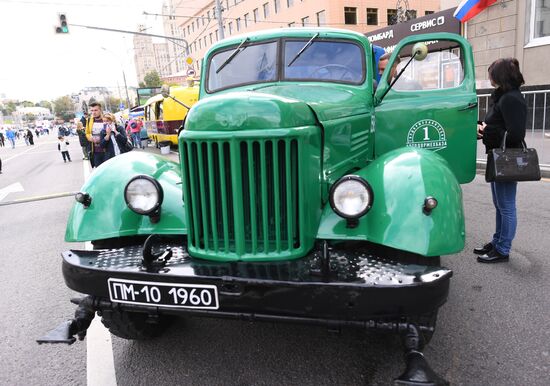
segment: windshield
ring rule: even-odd
[[[364,78],[364,68],[365,64],[363,51],[360,46],[350,42],[338,41],[314,41],[289,67],[289,64],[302,48],[305,42],[301,40],[299,41],[286,41],[284,50],[285,54],[284,78],[290,80],[311,80],[344,82],[357,84],[362,82]]]
[[[208,69],[208,91],[214,91],[238,85],[272,81],[276,80],[277,76],[277,42],[269,42],[267,43],[247,45],[245,50],[243,50],[231,60],[225,63],[235,50],[235,46],[229,49],[215,54],[211,60]],[[224,67],[221,66],[226,63]]]
[[[324,81],[355,84],[361,84],[365,78],[365,55],[361,46],[352,42],[340,40],[315,40],[311,39],[304,39],[283,41],[284,47],[284,63],[279,63],[277,56],[278,41],[267,42],[245,45],[246,49],[242,49],[228,61],[231,56],[235,53],[238,46],[233,46],[217,53],[212,56],[208,68],[207,91],[212,92],[232,87],[257,83],[279,81],[279,66],[283,67],[281,80],[302,81]]]

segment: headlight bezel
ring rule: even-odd
[[[146,175],[137,175],[130,179],[127,183],[124,189],[124,199],[129,209],[138,214],[143,215],[154,216],[158,216],[163,200],[164,196],[163,190],[161,185],[157,180],[150,176]],[[149,182],[154,186],[157,191],[158,197],[156,204],[150,210],[144,211],[134,207],[131,205],[128,199],[127,194],[129,186],[136,180],[145,180]]]
[[[362,217],[369,212],[372,207],[374,199],[374,195],[373,190],[369,183],[363,178],[357,175],[353,175],[349,174],[342,177],[332,185],[329,194],[329,202],[332,209],[337,215],[345,219],[350,220],[357,220]],[[350,180],[358,182],[364,187],[368,194],[369,199],[366,207],[360,212],[355,215],[351,215],[341,212],[337,207],[334,201],[334,194],[339,185]]]

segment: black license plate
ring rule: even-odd
[[[213,285],[162,283],[109,278],[108,282],[110,298],[111,302],[148,305],[153,305],[159,307],[173,307],[203,309],[219,309],[217,287]]]

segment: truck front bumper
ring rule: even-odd
[[[143,270],[141,246],[90,251],[70,250],[63,253],[63,273],[66,284],[73,290],[105,300],[104,304],[111,304],[122,309],[161,314],[190,314],[221,317],[234,317],[264,320],[283,320],[312,323],[324,323],[337,322],[352,325],[375,321],[397,321],[433,313],[446,301],[452,272],[446,268],[413,264],[403,264],[390,259],[377,257],[364,250],[357,250],[319,248],[303,258],[284,262],[213,262],[191,258],[183,245],[172,245],[173,255],[164,268],[156,272]],[[217,309],[193,308],[126,302],[114,299],[109,288],[109,281],[119,281],[147,283],[152,287],[157,283],[162,286],[216,287]]]

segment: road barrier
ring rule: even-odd
[[[547,119],[549,112],[550,89],[543,90],[521,91],[527,103],[528,109],[526,128],[527,132],[526,141],[529,147],[534,147],[537,151],[541,166],[550,167],[550,124]],[[490,103],[490,94],[478,94],[478,119],[483,121]],[[482,144],[478,144],[478,159],[484,159],[484,148]]]

